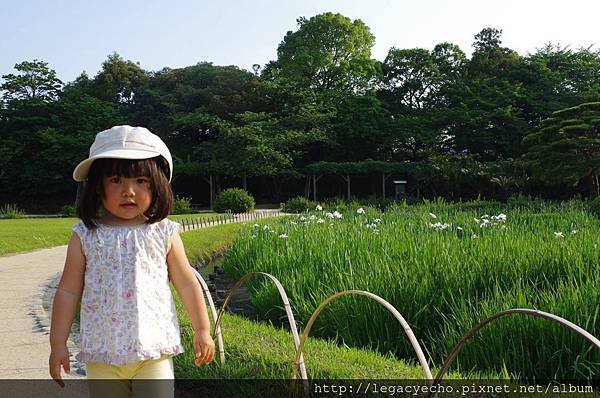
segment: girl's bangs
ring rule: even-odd
[[[102,162],[101,173],[103,177],[117,176],[126,178],[141,177],[147,177],[151,176],[153,171],[152,168],[153,159],[110,159],[110,161]]]

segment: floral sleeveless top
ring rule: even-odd
[[[170,238],[179,228],[179,224],[167,219],[156,223],[131,226],[112,226],[101,224],[95,230],[90,230],[81,221],[72,228],[81,240],[86,260],[84,287],[81,301],[80,322],[80,351],[75,358],[81,362],[100,362],[110,365],[126,366],[142,360],[159,358],[163,355],[176,355],[184,351],[180,338],[180,331],[174,301],[170,290],[166,257]]]

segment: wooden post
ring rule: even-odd
[[[347,199],[350,200],[351,191],[350,186],[350,175],[348,174],[346,174],[345,178],[343,175],[341,176],[347,183]]]
[[[348,173],[347,178],[347,190],[348,200],[350,200],[351,193],[350,182],[350,177]]]
[[[317,177],[314,173],[313,176],[313,201],[317,202],[317,194],[316,183],[322,176],[322,174]]]

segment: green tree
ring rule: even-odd
[[[136,102],[131,108],[130,117],[132,122],[146,126],[166,139],[182,159],[191,154],[194,147],[214,136],[214,125],[221,120],[233,120],[236,116],[245,112],[258,110],[259,97],[256,92],[257,76],[233,66],[215,66],[210,63],[198,63],[200,64],[178,69],[164,69],[156,73],[139,89]]]
[[[600,183],[599,179],[600,165],[600,102],[591,102],[553,112],[550,118],[544,120],[540,129],[527,135],[522,142],[529,149],[523,157],[524,163],[529,166],[534,176],[550,184],[567,183],[574,185],[578,185],[583,182],[591,196],[600,196]]]
[[[91,88],[94,95],[99,98],[106,101],[113,101],[118,104],[122,104],[125,106],[135,103],[136,99],[136,95],[140,87],[148,78],[148,74],[136,63],[132,61],[123,59],[119,54],[113,53],[108,56],[107,60],[102,63],[102,67],[99,73],[94,77]]]
[[[371,49],[374,44],[374,37],[367,26],[360,20],[352,20],[340,14],[334,14],[329,12],[306,19],[302,17],[297,20],[299,30],[287,32],[277,51],[277,61],[268,64],[263,72],[263,76],[274,79],[279,78],[293,82],[295,86],[305,86],[317,90],[330,90],[363,92],[372,87],[377,71],[377,62],[371,58]]]
[[[221,169],[228,175],[241,177],[258,176],[275,176],[287,173],[294,174],[294,162],[302,155],[304,146],[309,142],[319,139],[320,132],[316,130],[307,133],[290,128],[273,116],[263,113],[247,112],[239,116],[235,124],[230,122],[222,122],[217,125],[218,132],[216,137],[199,146],[197,151],[199,158],[204,154],[210,154],[211,160],[218,162],[222,165]]]
[[[5,101],[24,100],[38,100],[46,102],[55,100],[60,92],[63,83],[57,77],[55,71],[49,68],[48,63],[35,59],[32,61],[24,61],[15,65],[14,69],[21,73],[15,74],[8,74],[1,76],[4,81],[0,88],[3,92],[3,97]]]
[[[427,50],[418,48],[412,49],[399,49],[392,47],[389,52],[382,66],[382,93],[388,98],[387,102],[391,105],[393,111],[414,110],[423,110],[430,107],[437,94],[441,80],[440,71],[433,58],[432,54]]]
[[[449,120],[447,134],[453,138],[456,152],[474,155],[481,161],[493,161],[518,157],[522,152],[521,141],[527,129],[527,122],[524,116],[522,104],[526,101],[527,93],[523,80],[525,62],[517,53],[510,49],[500,46],[501,30],[486,28],[475,36],[474,52],[466,67],[464,78],[457,80],[455,85],[449,89],[447,97],[452,116],[456,117],[453,121]]]
[[[575,106],[582,103],[596,101],[600,96],[600,50],[582,49],[575,51],[559,45],[548,43],[526,58],[527,68],[524,72],[523,80],[527,88],[528,94],[524,110],[530,129],[534,128],[554,110]]]
[[[392,119],[389,123],[389,140],[398,160],[405,159],[420,161],[434,157],[438,158],[447,153],[449,144],[448,125],[454,122],[454,116],[449,107],[449,98],[450,88],[464,75],[465,55],[458,47],[450,43],[442,43],[435,46],[433,51],[418,48],[401,50],[394,48],[390,50],[382,66],[383,75],[379,95],[391,111]]]
[[[376,96],[367,94],[363,95],[350,93],[336,93],[335,105],[335,114],[329,116],[327,130],[322,131],[329,136],[328,140],[322,140],[316,141],[327,148],[326,157],[327,161],[357,161],[369,158],[381,160],[390,159],[390,151],[386,146],[387,142],[386,129],[388,128],[389,114],[382,103]]]

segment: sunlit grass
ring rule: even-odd
[[[67,244],[71,236],[71,227],[79,221],[79,218],[33,218],[11,219],[0,219],[0,256]],[[180,222],[181,219],[194,220],[205,220],[216,219],[216,217],[228,217],[228,215],[219,215],[216,213],[203,213],[199,214],[175,215],[169,215],[169,219]]]
[[[321,301],[339,291],[350,289],[368,290],[392,303],[408,321],[435,364],[439,365],[456,342],[475,324],[498,311],[519,307],[551,312],[585,328],[594,335],[599,336],[600,289],[599,260],[600,226],[597,219],[587,213],[575,202],[532,209],[503,207],[479,202],[475,205],[432,203],[416,206],[397,206],[385,213],[369,208],[363,213],[353,210],[341,213],[328,209],[288,218],[267,228],[247,226],[222,263],[228,273],[238,277],[253,270],[271,273],[281,281],[289,296],[300,324],[304,324]],[[592,378],[600,372],[600,352],[579,336],[548,320],[512,315],[487,326],[467,345],[458,358],[461,371],[502,372],[504,367],[512,375],[524,377],[563,378]],[[364,297],[345,297],[334,302],[322,312],[313,330],[316,335],[339,338],[349,345],[366,346],[385,352],[392,352],[403,358],[414,358],[414,354],[395,319],[382,307]],[[283,314],[276,290],[267,283],[252,282],[253,302],[265,317],[276,319]]]

